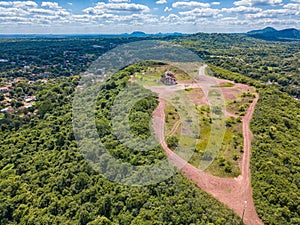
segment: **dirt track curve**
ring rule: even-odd
[[[168,147],[164,139],[164,125],[165,115],[164,111],[166,104],[163,98],[159,98],[159,104],[153,113],[153,122],[154,130],[163,148],[167,154],[169,159],[177,166],[178,166],[186,177],[193,181],[202,189],[207,192],[236,212],[239,216],[244,218],[244,223],[248,225],[262,225],[263,223],[260,218],[259,218],[255,208],[252,196],[251,182],[250,165],[251,146],[252,134],[250,130],[250,122],[254,109],[259,97],[256,93],[255,98],[251,104],[246,114],[242,119],[244,143],[244,152],[242,160],[240,164],[241,174],[236,178],[222,178],[213,176],[199,169],[188,163],[177,155],[171,150]],[[204,73],[204,69],[200,67],[199,73]],[[242,215],[244,210],[244,216]]]

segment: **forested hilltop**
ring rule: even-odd
[[[183,177],[180,173],[160,184],[143,187],[129,187],[111,182],[89,167],[77,147],[72,128],[72,99],[81,74],[91,63],[102,54],[120,44],[149,38],[119,38],[103,39],[96,38],[0,40],[0,111],[0,224],[231,224],[238,224],[241,220],[231,211]],[[300,102],[294,98],[300,98],[300,81],[299,70],[300,42],[276,42],[253,39],[241,34],[200,34],[183,37],[163,37],[159,39],[180,44],[192,50],[208,63],[214,75],[220,77],[255,86],[260,96],[251,125],[254,136],[252,147],[251,167],[253,195],[257,211],[265,224],[300,224],[300,135]],[[107,81],[99,96],[99,102],[103,102],[103,108],[98,110],[96,125],[100,134],[104,137],[111,153],[129,163],[138,165],[166,157],[162,149],[158,148],[145,156],[140,154],[134,155],[114,139],[110,128],[111,124],[107,112],[115,97],[134,72],[138,71],[141,67],[134,65],[115,75],[114,80]],[[144,120],[132,120],[132,127],[136,128],[135,134],[143,136],[148,128],[151,112],[157,104],[157,100],[152,98],[140,103],[137,113]]]

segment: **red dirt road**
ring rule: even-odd
[[[165,101],[161,98],[159,98],[159,104],[153,113],[153,122],[154,130],[163,148],[167,154],[169,159],[180,169],[186,177],[193,181],[202,189],[207,192],[236,212],[242,218],[244,210],[244,223],[248,225],[262,225],[263,223],[256,212],[252,197],[250,166],[251,143],[252,135],[249,124],[256,104],[258,100],[258,95],[256,94],[255,98],[251,104],[246,114],[242,120],[243,126],[244,148],[244,152],[242,160],[240,164],[241,174],[236,178],[222,178],[213,176],[199,169],[188,163],[177,155],[171,150],[168,147],[164,139],[164,123],[165,116],[164,112],[165,106]],[[200,72],[205,70],[200,67]]]

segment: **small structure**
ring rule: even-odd
[[[10,107],[6,107],[8,108],[1,109],[0,112],[7,113],[13,113],[14,111],[14,109]]]
[[[175,85],[177,84],[176,80],[175,75],[170,72],[171,71],[166,71],[161,77],[160,81],[166,85]]]
[[[33,105],[31,104],[27,104],[29,105],[25,105],[24,108],[27,109],[33,107]]]
[[[0,92],[2,92],[4,94],[9,92],[9,88],[7,87],[0,87]]]
[[[25,102],[28,103],[36,100],[36,97],[34,96],[27,96],[29,97],[25,98]]]

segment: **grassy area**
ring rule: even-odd
[[[166,104],[165,111],[165,133],[166,137],[171,136],[176,136],[180,135],[181,124],[180,123],[180,117],[178,113],[176,108],[170,103],[167,102]]]
[[[162,85],[161,81],[160,83],[161,73],[154,68],[153,67],[149,67],[145,72],[139,72],[135,73],[133,77],[135,81],[139,84],[149,86],[157,86]]]
[[[191,76],[181,70],[177,68],[172,66],[172,67],[169,68],[169,70],[173,72],[176,76],[176,79],[179,83],[185,81],[192,81],[192,80]]]
[[[198,133],[197,118],[197,112],[194,104],[190,102],[188,94],[184,90],[180,90],[173,93],[173,94],[167,103],[165,110],[165,137],[167,144],[169,148],[175,151],[178,155],[187,160],[189,159],[195,147],[196,143],[195,137]]]
[[[226,106],[227,110],[228,111],[236,115],[243,116],[244,116],[247,110],[255,97],[256,96],[252,93],[248,91],[242,94],[235,100],[229,101]]]
[[[216,157],[210,166],[205,170],[208,172],[216,176],[225,177],[234,177],[238,176],[240,172],[239,165],[239,161],[241,158],[243,151],[243,146],[242,125],[240,119],[231,117],[226,120],[226,129],[224,138],[220,149]],[[209,142],[211,133],[210,114],[210,110],[208,106],[199,107],[200,122],[199,120],[200,128],[199,139],[198,139],[194,154],[189,161],[194,166],[198,167],[201,160]]]
[[[227,127],[222,145],[222,146],[217,156],[210,166],[208,167],[207,171],[212,174],[216,176],[225,177],[237,177],[240,173],[239,162],[242,156],[243,150],[243,143],[242,128],[241,123],[236,122],[235,124],[231,125],[231,127]]]
[[[219,88],[234,87],[235,85],[235,84],[230,82],[226,82],[224,83],[220,84],[222,85],[215,86],[211,86],[215,88]]]
[[[196,146],[195,151],[193,155],[189,161],[192,165],[197,166],[200,164],[201,159],[203,155],[204,150],[205,150],[208,143],[211,131],[210,120],[209,114],[210,110],[208,106],[200,106],[198,107],[199,117],[199,122],[200,128],[199,135]]]

